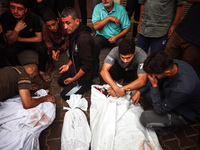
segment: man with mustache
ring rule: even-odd
[[[61,75],[58,80],[59,85],[64,86],[64,88],[62,92],[61,93],[61,97],[66,100],[69,99],[70,95],[73,94],[83,94],[86,90],[90,88],[93,83],[93,79],[95,74],[97,71],[97,60],[95,55],[94,46],[94,41],[91,35],[91,31],[93,31],[88,26],[81,24],[77,13],[75,9],[70,7],[64,9],[61,14],[61,19],[64,26],[64,28],[69,35],[70,36],[69,40],[70,42],[69,51],[69,61],[65,64],[63,65],[59,68]]]
[[[10,0],[10,10],[2,14],[2,23],[3,31],[4,31],[7,42],[6,51],[5,51],[7,58],[11,64],[12,66],[21,65],[19,59],[18,61],[17,54],[21,51],[22,51],[26,49],[29,49],[37,51],[39,55],[39,73],[43,79],[44,81],[48,82],[50,81],[50,77],[45,73],[46,62],[47,58],[47,53],[45,45],[42,41],[42,33],[41,31],[42,29],[39,18],[36,14],[32,12],[27,9],[27,0]]]
[[[92,19],[93,27],[96,31],[96,35],[94,39],[95,43],[95,48],[97,56],[98,58],[99,56],[101,48],[102,50],[104,47],[108,47],[112,48],[116,46],[122,41],[123,37],[127,34],[130,29],[130,22],[128,16],[124,7],[116,3],[112,0],[102,0],[102,3],[99,4],[95,6],[92,16]]]

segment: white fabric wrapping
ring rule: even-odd
[[[55,118],[55,115],[56,105],[50,102],[45,102],[41,103],[35,107],[34,108],[26,109],[23,108],[21,100],[19,96],[19,95],[12,97],[4,102],[0,102],[0,149],[3,150],[39,150],[39,140],[38,140],[40,133],[52,123]]]
[[[81,98],[82,96],[78,94],[75,94],[71,95],[69,100],[65,101],[69,104],[70,108],[66,107],[63,108],[68,110],[65,114],[63,126],[62,130],[61,141],[61,149],[64,150],[88,150],[91,140],[91,133],[86,116],[85,115],[82,111],[82,110],[87,111],[88,105],[88,103],[86,99],[85,98]]]
[[[143,110],[139,104],[135,105],[132,104],[131,98],[130,94],[126,94],[125,96],[121,97],[113,97],[111,96],[107,97],[95,88],[93,87],[106,88],[106,89],[110,86],[106,85],[92,85],[91,97],[90,118],[90,124],[92,135],[91,146],[91,150],[132,150],[147,149],[158,150],[162,149],[159,143],[156,135],[154,131],[144,128],[141,124],[139,120],[140,115]]]

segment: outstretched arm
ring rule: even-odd
[[[42,32],[35,32],[35,36],[33,37],[27,38],[23,37],[19,37],[18,35],[17,41],[22,42],[26,42],[24,43],[28,42],[26,43],[40,42],[42,41]]]
[[[104,63],[102,67],[102,71],[101,69],[100,74],[101,75],[105,82],[109,84],[115,92],[115,93],[117,96],[121,96],[125,95],[125,90],[122,88],[121,88],[115,83],[110,74],[109,71],[112,66],[111,64],[105,63]]]
[[[36,106],[41,103],[46,101],[47,102],[51,102],[56,103],[56,101],[54,97],[49,95],[47,95],[43,97],[35,99],[31,97],[30,91],[27,89],[21,89],[20,91],[19,89],[19,94],[22,101],[22,102],[24,109],[28,109]]]
[[[124,89],[127,91],[130,90],[130,91],[139,89],[140,88],[146,85],[147,77],[147,73],[142,73],[144,74],[138,74],[138,78],[129,84],[125,86],[124,85]]]

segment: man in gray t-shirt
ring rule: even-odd
[[[102,69],[100,73],[105,82],[109,84],[112,87],[108,89],[108,94],[112,95],[113,96],[121,96],[125,95],[126,91],[135,90],[144,86],[145,86],[147,78],[147,74],[144,72],[143,67],[143,63],[146,59],[147,58],[147,54],[141,49],[137,47],[136,46],[136,50],[135,47],[134,43],[130,40],[124,39],[119,45],[118,47],[114,47],[107,56],[104,61],[104,63]],[[130,84],[120,87],[115,83],[116,80],[119,84],[124,79],[132,82]]]

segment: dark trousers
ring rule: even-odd
[[[34,50],[38,53],[39,57],[39,61],[38,65],[39,71],[45,71],[46,64],[47,58],[47,50],[45,44],[43,42],[31,43],[27,43],[17,42],[13,44],[7,44],[5,52],[6,54],[6,56],[8,60],[11,64],[12,66],[21,65],[19,60],[17,56],[18,53],[24,50],[29,49]]]
[[[116,61],[115,64],[110,68],[109,72],[111,76],[113,79],[113,80],[118,81],[122,79],[126,80],[127,81],[133,81],[137,79],[138,78],[137,75],[137,71],[128,70],[127,72],[124,68],[122,68]]]
[[[165,52],[170,55],[171,55],[173,59],[179,59],[184,61],[190,64],[194,69],[199,77],[200,77],[200,46],[194,44],[188,41],[187,41],[181,37],[174,31],[171,36],[166,46]]]
[[[86,0],[78,0],[80,9],[81,10],[81,14],[82,24],[86,25],[87,23],[87,13],[86,4]],[[67,0],[67,7],[71,7],[74,8],[74,0]]]
[[[113,43],[113,44],[108,41],[109,40],[104,37],[105,36],[98,35],[96,35],[94,39],[95,45],[95,50],[98,58],[100,54],[100,50],[106,47],[112,48],[119,45],[119,43],[124,39],[122,38],[118,39],[116,43]]]
[[[58,82],[59,85],[64,87],[64,88],[61,93],[61,95],[60,93],[61,97],[65,100],[68,100],[69,99],[71,94],[82,94],[91,87],[92,83],[93,85],[92,79],[88,81],[84,84],[79,84],[76,82],[72,82],[74,83],[68,84],[69,85],[64,84],[64,80],[68,78],[71,78],[75,76],[75,74],[73,70],[73,67],[70,67],[68,71],[64,73],[59,77]]]
[[[141,113],[140,120],[141,124],[145,127],[150,128],[157,130],[179,126],[185,126],[190,124],[193,123],[186,120],[181,116],[177,113],[175,112],[171,112],[161,116],[156,114],[154,110],[148,110]],[[144,97],[150,104],[152,104],[151,93],[152,92],[148,91],[140,96]]]
[[[136,37],[137,33],[137,28],[139,23],[140,13],[140,3],[139,5],[138,0],[127,0],[126,9],[126,10],[128,14],[129,19],[131,19],[131,17],[134,11],[134,22],[132,36],[135,37]]]
[[[119,45],[119,43],[124,39],[122,38],[118,39],[116,43],[112,44],[108,41],[109,40],[104,37],[105,36],[98,35],[96,35],[94,39],[95,45],[95,52],[97,57],[98,63],[98,69],[96,70],[99,70],[99,63],[100,61],[99,60],[100,50],[106,47],[112,48]],[[97,74],[96,76],[98,76]]]
[[[151,49],[151,53],[158,51],[164,51],[166,46],[168,36],[167,34],[161,37],[157,38],[152,38],[146,37],[141,34],[139,34],[137,40],[137,46],[141,48],[142,48],[147,54],[150,46]]]

